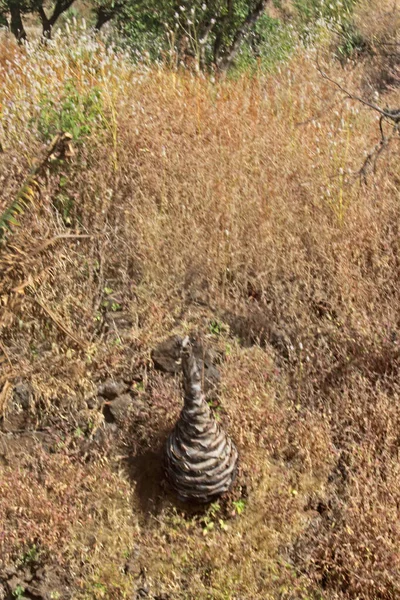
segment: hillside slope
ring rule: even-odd
[[[0,250],[0,595],[8,589],[18,598],[140,598],[263,600],[270,598],[389,599],[399,598],[399,357],[399,167],[397,138],[360,177],[366,156],[380,141],[377,113],[347,98],[317,71],[315,50],[299,51],[293,60],[272,75],[215,82],[193,74],[133,65],[82,31],[52,45],[20,49],[8,42],[0,46],[0,182],[0,215],[22,196]],[[163,481],[160,450],[181,408],[179,377],[155,370],[150,352],[165,338],[191,333],[214,353],[222,382],[210,402],[237,445],[241,456],[240,476],[229,497],[202,510],[177,504]],[[365,90],[365,65],[338,66],[322,49],[318,60],[329,75],[357,95]],[[72,139],[49,157],[45,151],[58,131],[68,132]],[[393,88],[381,102],[395,108],[399,103],[399,91]],[[27,175],[40,166],[36,184]]]

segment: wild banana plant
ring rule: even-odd
[[[19,219],[26,211],[28,207],[34,203],[36,194],[40,192],[40,185],[38,180],[43,174],[49,162],[56,154],[61,155],[70,155],[72,150],[68,146],[72,137],[69,133],[59,133],[53,140],[46,150],[44,156],[32,168],[12,203],[0,214],[0,243],[4,241],[7,233],[11,233],[14,227],[20,225]]]
[[[190,500],[204,503],[209,502],[230,489],[236,476],[238,463],[238,452],[233,442],[220,427],[212,415],[202,389],[202,379],[200,369],[192,350],[189,338],[185,338],[182,343],[182,362],[184,393],[184,405],[177,424],[167,440],[165,452],[165,464],[166,476],[179,499],[186,501]]]

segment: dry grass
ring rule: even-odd
[[[299,598],[393,599],[399,596],[398,467],[399,426],[398,273],[399,168],[395,146],[381,158],[365,187],[353,173],[361,167],[365,153],[380,139],[376,114],[346,100],[316,72],[313,52],[302,53],[273,76],[215,83],[189,74],[139,68],[89,39],[28,52],[7,46],[0,48],[0,76],[7,84],[0,89],[0,137],[4,150],[0,167],[0,208],[8,206],[41,148],[50,105],[42,103],[44,90],[59,108],[65,104],[71,81],[82,99],[98,86],[97,103],[83,111],[89,128],[76,134],[75,155],[63,164],[56,162],[41,183],[41,194],[0,254],[1,348],[3,355],[1,385],[23,376],[35,389],[29,417],[36,423],[63,424],[67,435],[73,436],[95,384],[100,378],[142,375],[142,396],[148,408],[140,419],[126,425],[113,441],[117,455],[106,445],[89,464],[82,464],[69,452],[49,456],[36,449],[33,455],[37,507],[26,485],[32,464],[24,459],[11,469],[0,464],[0,476],[8,493],[0,501],[0,518],[9,555],[20,556],[25,544],[36,543],[44,554],[57,553],[69,569],[82,597],[126,597],[132,581],[124,572],[120,554],[136,539],[142,553],[137,560],[155,597],[236,599]],[[179,392],[175,381],[153,373],[148,353],[166,335],[194,330],[223,353],[220,415],[241,449],[241,477],[234,497],[201,515],[178,509],[160,489],[160,501],[139,484],[118,452],[145,460],[162,442],[179,409]],[[326,69],[355,92],[363,85],[363,67],[341,70],[326,58]],[[84,526],[94,513],[93,535],[105,539],[81,561],[88,544]],[[27,516],[13,532],[5,523],[6,507]],[[395,90],[385,99],[390,106],[398,105],[399,93]],[[12,400],[7,392],[0,405],[12,412]],[[44,465],[45,481],[36,474],[36,462]],[[243,501],[244,512],[233,517],[237,500]],[[102,415],[96,414],[95,431],[103,430]],[[90,238],[56,237],[70,233]],[[156,503],[150,512],[144,500]],[[149,480],[160,473],[150,468]]]
[[[369,55],[365,71],[364,86],[365,91],[370,94],[387,90],[393,87],[397,88],[400,80],[399,63],[399,40],[400,12],[396,3],[391,0],[384,0],[378,4],[370,0],[363,0],[357,9],[355,17],[355,23],[367,47]]]

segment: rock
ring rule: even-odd
[[[155,368],[165,373],[176,374],[181,373],[181,351],[182,339],[180,336],[174,335],[157,346],[153,351],[151,355]],[[217,387],[220,381],[220,375],[219,370],[214,366],[215,358],[212,352],[205,350],[201,343],[194,339],[193,344],[193,352],[198,362],[200,368],[204,375],[204,391],[206,394]]]
[[[127,562],[124,569],[125,573],[137,578],[138,577],[139,577],[141,572],[141,568],[140,564],[137,559],[132,558],[128,561]]]
[[[116,423],[121,424],[125,421],[133,407],[134,399],[128,394],[124,394],[113,401],[108,405],[110,412]]]
[[[99,406],[99,400],[97,397],[93,396],[86,399],[86,404],[89,409],[97,409]]]
[[[182,339],[180,336],[174,335],[158,345],[152,352],[151,355],[154,365],[156,369],[166,373],[176,374],[180,372],[181,368],[180,356]]]
[[[30,400],[33,394],[32,389],[30,385],[24,382],[17,384],[14,388],[13,395],[13,399],[16,403],[20,404],[23,409],[29,409],[30,404]]]
[[[16,565],[10,564],[6,566],[4,570],[4,573],[7,578],[9,578],[12,576],[17,574],[17,570],[15,566]]]
[[[21,589],[25,590],[27,586],[27,583],[21,578],[16,575],[12,576],[9,580],[8,578],[7,584],[12,594],[17,597],[17,595],[16,590]]]
[[[144,401],[129,394],[124,394],[114,400],[109,402],[105,402],[103,406],[103,414],[106,422],[109,426],[113,424],[113,429],[115,430],[117,426],[121,426],[132,414],[139,416],[146,412],[148,408]]]
[[[106,424],[106,432],[109,434],[116,434],[118,430],[118,427],[116,423],[114,422],[107,422]],[[106,420],[107,421],[107,417]]]
[[[23,577],[24,581],[29,582],[31,582],[34,576],[33,575],[32,570],[28,567],[24,569],[23,573]]]
[[[103,397],[109,400],[114,400],[118,396],[122,394],[128,390],[129,386],[122,381],[116,381],[111,379],[107,379],[106,381],[101,384],[98,388],[98,395]]]

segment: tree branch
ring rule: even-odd
[[[234,36],[234,38],[230,46],[226,51],[223,56],[216,61],[218,69],[222,72],[224,72],[229,68],[236,56],[240,48],[240,46],[252,27],[262,15],[264,12],[269,0],[259,0],[259,1],[252,11],[249,12],[244,22],[237,30]]]
[[[395,123],[400,123],[400,109],[383,109],[376,105],[362,98],[351,93],[346,89],[339,83],[327,75],[322,69],[320,65],[317,57],[316,61],[317,65],[317,69],[323,78],[335,85],[339,89],[350,99],[355,100],[372,109],[378,112],[381,116],[391,120]]]
[[[393,109],[389,108],[384,109],[358,96],[351,93],[339,83],[333,79],[322,70],[317,56],[316,62],[318,71],[324,79],[335,85],[339,90],[343,92],[348,99],[355,100],[377,112],[380,116],[379,126],[381,135],[380,141],[367,155],[361,167],[356,173],[366,184],[368,168],[372,165],[374,173],[376,169],[376,163],[379,157],[392,141],[400,132],[400,108]],[[393,123],[393,128],[390,135],[386,136],[384,132],[383,125],[384,119]]]
[[[42,33],[44,38],[51,39],[52,29],[58,19],[61,15],[63,13],[71,7],[75,0],[57,0],[54,7],[52,15],[49,17],[47,16],[43,6],[43,2],[39,2],[36,8],[36,10],[39,15],[42,25]]]
[[[50,20],[50,24],[52,28],[53,27],[57,20],[61,15],[61,14],[67,10],[71,7],[75,0],[57,0],[56,4],[55,5],[53,13],[49,20]]]
[[[108,22],[116,16],[123,6],[122,2],[118,3],[115,3],[113,7],[101,6],[97,8],[94,12],[95,12],[97,18],[96,23],[94,29],[98,31]]]

